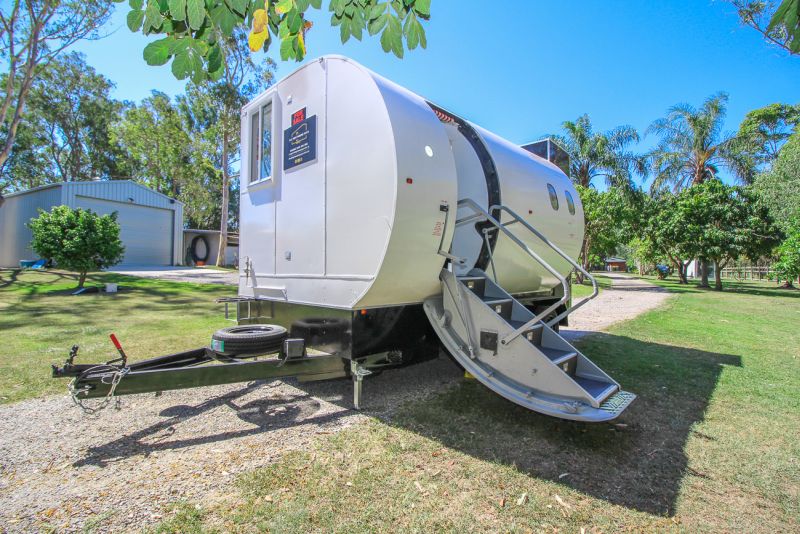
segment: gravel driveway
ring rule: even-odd
[[[109,269],[109,271],[121,274],[139,277],[182,282],[187,282],[209,284],[238,285],[239,278],[238,271],[211,268],[207,267],[200,268],[182,267],[172,267],[166,266],[162,267],[150,266],[135,267],[130,266]]]
[[[349,380],[299,384],[294,381],[253,382],[122,398],[122,410],[110,408],[94,416],[86,415],[64,395],[0,406],[0,532],[63,531],[76,531],[92,525],[99,531],[136,530],[161,520],[168,504],[182,499],[207,502],[224,493],[238,473],[271,463],[285,451],[304,447],[319,434],[331,433],[360,422],[368,415],[390,417],[394,408],[409,400],[421,398],[458,383],[463,372],[447,358],[383,373],[364,382],[365,412],[359,413],[350,410],[352,390]],[[668,295],[645,283],[626,277],[614,277],[614,286],[571,317],[573,338],[660,305]]]

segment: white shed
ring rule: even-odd
[[[88,209],[100,214],[117,212],[125,251],[121,265],[178,265],[182,263],[183,223],[183,203],[129,180],[113,180],[109,181],[71,182],[52,184],[6,195],[4,204],[0,207],[0,267],[17,267],[20,260],[37,259],[36,254],[30,249],[31,233],[27,226],[30,219],[36,217],[39,209],[46,211],[59,205]]]

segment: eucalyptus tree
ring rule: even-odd
[[[782,148],[791,136],[797,132],[800,125],[800,105],[775,103],[748,112],[739,127],[738,136],[751,153],[753,163],[761,168],[768,168],[777,158]]]
[[[792,55],[800,55],[800,1],[796,0],[729,0],[736,8],[740,19],[742,23],[758,31],[767,42],[788,52]]]
[[[0,3],[0,58],[6,71],[3,86],[0,90],[0,123],[3,127],[0,139],[0,168],[4,165],[11,153],[19,126],[23,119],[28,98],[33,83],[41,69],[72,44],[83,39],[93,39],[101,37],[99,29],[110,17],[113,11],[113,3],[109,0],[100,0],[89,2],[74,0],[13,0]],[[0,181],[0,206],[2,202],[3,185]]]
[[[219,175],[221,191],[219,218],[220,235],[217,265],[221,267],[224,263],[230,223],[238,222],[238,214],[230,215],[229,210],[231,203],[230,197],[232,182],[236,182],[238,177],[240,146],[240,108],[251,98],[268,87],[273,81],[275,65],[274,61],[256,62],[249,51],[244,30],[238,29],[229,37],[220,34],[218,40],[227,59],[223,65],[223,75],[217,83],[209,81],[189,85],[186,95],[179,97],[179,105],[198,151],[208,161],[212,162]]]
[[[620,187],[624,189],[631,188],[634,174],[645,174],[646,170],[644,159],[638,156],[630,150],[631,145],[639,141],[639,135],[632,126],[620,126],[607,132],[595,132],[589,116],[585,114],[575,120],[562,123],[562,134],[550,136],[568,153],[570,160],[570,177],[577,186],[592,187],[597,179],[602,179],[606,185]]]

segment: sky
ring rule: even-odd
[[[489,2],[481,0],[433,0],[431,20],[425,24],[428,47],[406,52],[404,60],[383,52],[376,36],[341,44],[338,28],[330,28],[328,12],[317,12],[310,18],[316,23],[307,36],[308,61],[325,54],[343,54],[451,111],[519,145],[559,131],[561,123],[588,112],[597,130],[608,130],[627,123],[642,133],[653,120],[664,115],[670,106],[684,102],[699,106],[709,96],[724,90],[730,97],[726,130],[735,131],[747,111],[776,102],[800,103],[800,59],[767,44],[755,30],[741,26],[732,5],[722,0],[582,0],[513,0]],[[142,58],[142,48],[154,38],[131,33],[124,24],[128,6],[121,3],[107,29],[112,35],[98,41],[80,43],[73,48],[86,54],[88,63],[116,83],[115,98],[139,101],[155,89],[174,95],[181,93],[184,84],[173,77],[168,67],[148,67]],[[280,62],[275,46],[272,55],[278,63],[277,80],[299,67],[297,62]],[[654,136],[647,136],[638,147],[642,152],[654,144]]]

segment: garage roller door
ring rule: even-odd
[[[173,212],[169,210],[86,197],[76,196],[76,206],[81,208],[88,209],[103,215],[116,211],[121,229],[121,239],[125,247],[125,255],[120,265],[172,265],[173,235]]]

